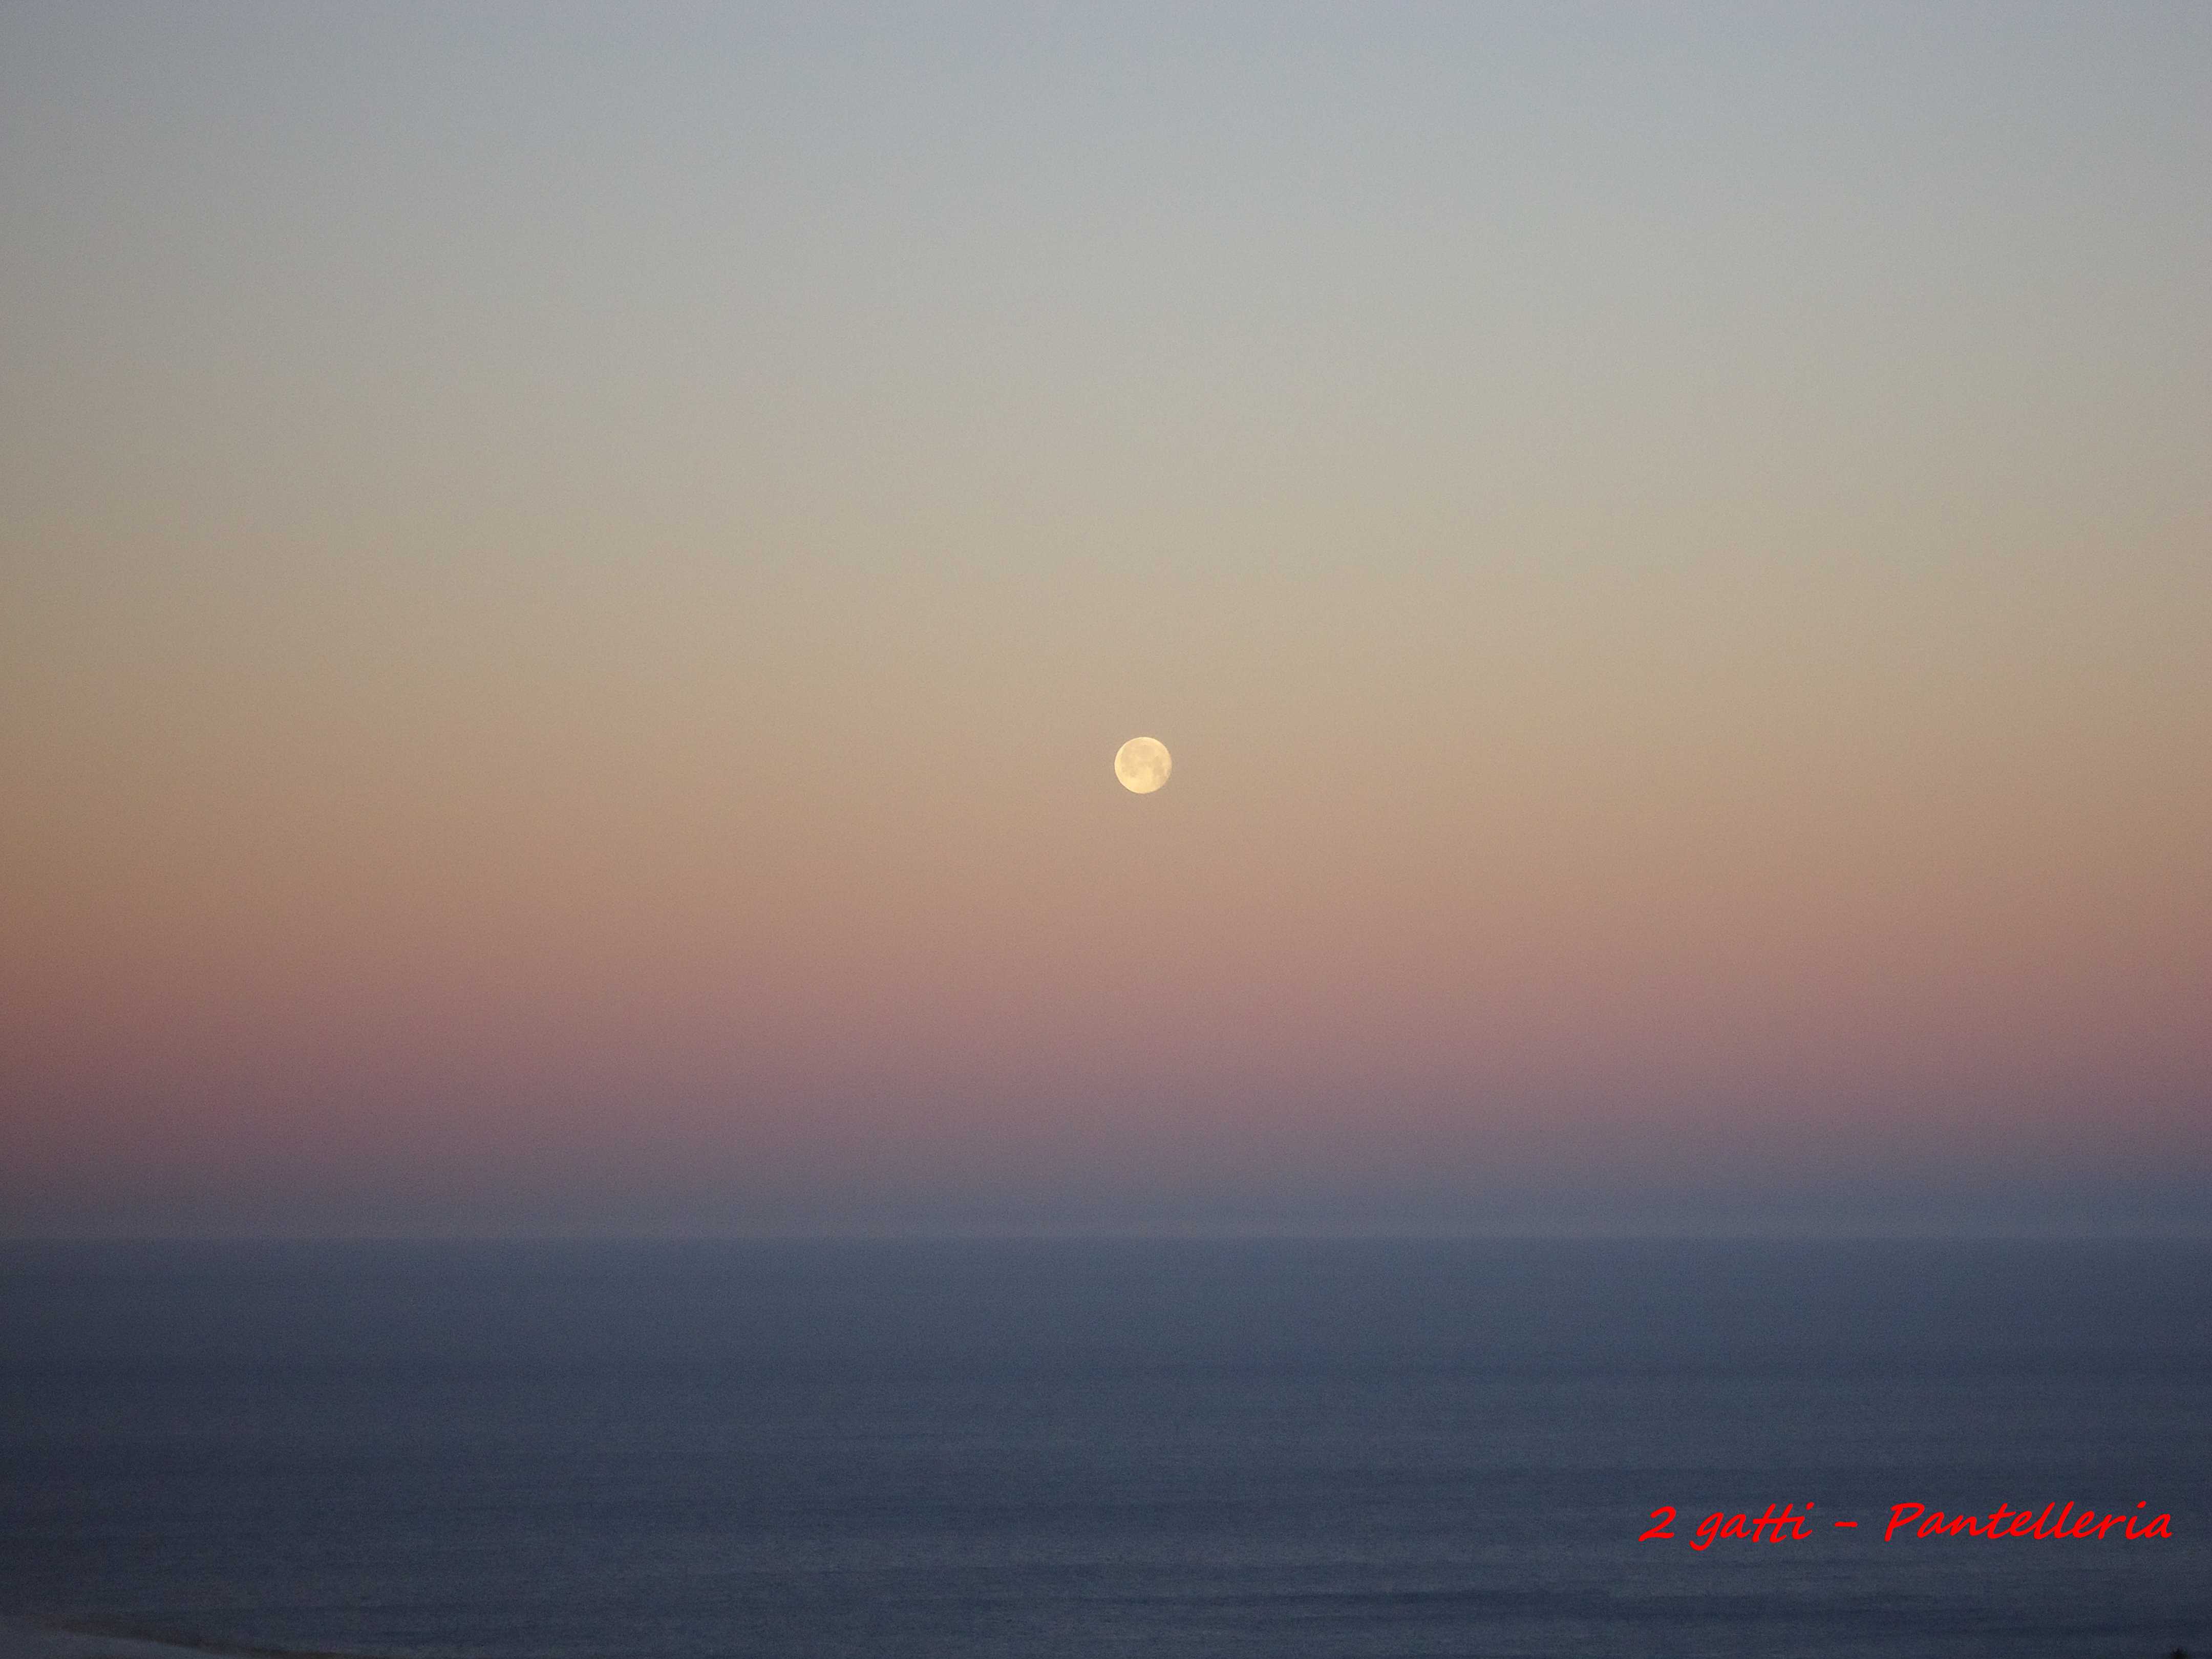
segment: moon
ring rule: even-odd
[[[1115,775],[1126,789],[1140,795],[1157,792],[1168,782],[1173,762],[1167,748],[1154,738],[1141,736],[1132,738],[1121,746],[1114,759]]]

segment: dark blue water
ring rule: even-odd
[[[2212,1244],[2195,1243],[1576,1243],[1273,1242],[0,1247],[0,1613],[100,1620],[237,1644],[493,1659],[705,1659],[705,1656],[2142,1656],[2212,1646]],[[1979,1512],[2057,1501],[2139,1516],[2170,1511],[2171,1540],[1881,1539],[1892,1504]],[[1702,1516],[1811,1503],[1811,1539],[1688,1547]],[[1659,1504],[1680,1511],[1674,1541],[1636,1542]]]

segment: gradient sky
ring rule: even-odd
[[[630,8],[9,4],[0,30],[0,1232],[2212,1231],[2212,9],[2102,3],[2056,7]],[[1146,799],[1115,786],[1114,749],[1141,732],[1173,749],[1174,781]]]

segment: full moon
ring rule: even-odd
[[[1132,738],[1120,747],[1114,759],[1114,771],[1120,782],[1131,792],[1142,794],[1156,792],[1168,782],[1172,763],[1167,747],[1153,738],[1141,736]]]

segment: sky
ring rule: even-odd
[[[80,1235],[2212,1232],[2212,9],[2083,5],[902,7],[8,3],[0,17],[0,1234]],[[1130,794],[1110,762],[1139,733],[1173,751],[1168,787]]]

